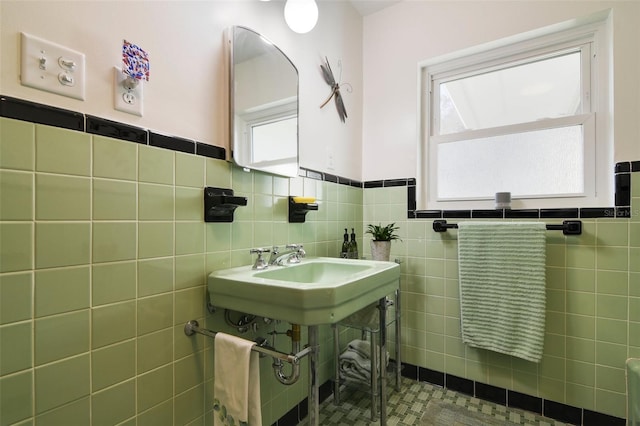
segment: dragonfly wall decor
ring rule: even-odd
[[[325,56],[325,63],[320,65],[324,79],[331,88],[331,92],[328,98],[321,104],[320,108],[322,108],[334,97],[336,106],[340,119],[344,124],[347,114],[340,90],[341,86],[347,87],[346,88],[349,93],[352,89],[348,83],[342,84],[336,82],[334,75],[327,58]],[[341,64],[339,61],[338,65],[341,69]]]

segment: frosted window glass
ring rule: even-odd
[[[584,192],[584,171],[582,125],[574,126],[445,143],[438,144],[437,183],[438,200],[461,199],[493,198],[496,192],[511,192],[513,197],[538,196],[547,196],[571,194],[577,195]]]
[[[579,51],[525,64],[483,73],[439,84],[439,135],[456,133],[467,130],[475,130],[536,121],[540,119],[569,116],[581,113],[581,54]]]

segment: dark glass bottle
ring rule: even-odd
[[[356,239],[356,235],[354,229],[352,227],[351,240],[349,243],[349,248],[348,253],[349,251],[349,255],[348,257],[352,259],[358,259],[359,257],[358,252],[358,248]]]
[[[348,258],[349,256],[349,248],[350,244],[349,241],[349,237],[347,228],[345,228],[345,232],[343,237],[344,239],[342,245],[340,256],[342,258]]]

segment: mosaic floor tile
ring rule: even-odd
[[[388,386],[387,426],[419,426],[421,418],[429,401],[434,400],[443,400],[462,407],[466,407],[470,412],[478,412],[522,426],[563,426],[567,424],[519,409],[506,407],[439,387],[428,383],[422,383],[402,377],[402,388],[398,393],[393,386]],[[324,426],[355,426],[380,425],[379,419],[372,423],[370,416],[370,395],[362,388],[343,386],[340,394],[341,404],[335,406],[332,395],[320,405],[320,424]]]

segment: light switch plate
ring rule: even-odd
[[[20,79],[22,85],[81,100],[85,100],[85,55],[79,52],[44,39],[25,33],[21,33],[21,56]]]
[[[139,116],[143,116],[143,89],[144,83],[140,80],[135,87],[128,88],[126,83],[127,77],[122,72],[121,68],[114,67],[114,108],[120,111]]]

